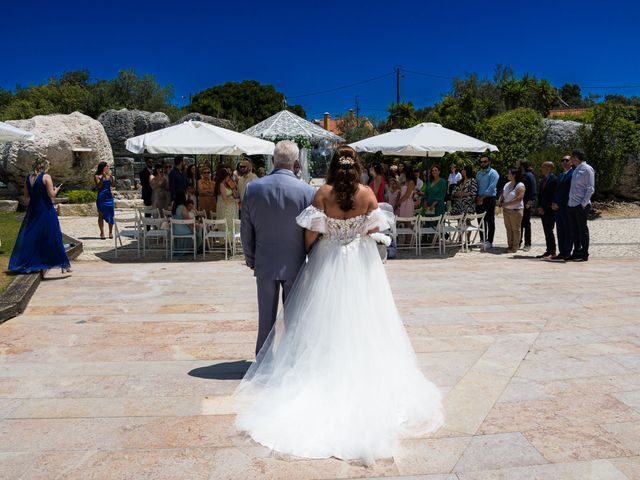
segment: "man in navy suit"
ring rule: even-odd
[[[540,183],[538,198],[538,213],[541,217],[546,243],[546,249],[543,254],[536,257],[546,259],[556,255],[556,243],[554,233],[555,217],[555,213],[552,207],[554,201],[557,184],[557,179],[553,172],[555,167],[552,161],[546,161],[541,166],[542,179]]]
[[[284,302],[306,257],[304,241],[304,229],[296,223],[296,218],[305,208],[311,204],[315,195],[315,189],[303,182],[299,181],[293,172],[294,162],[298,160],[299,150],[294,142],[286,140],[276,144],[273,157],[275,170],[269,175],[256,180],[247,185],[242,204],[241,238],[246,263],[253,271],[256,278],[259,313],[259,328],[256,349],[256,356],[267,338],[276,320],[280,288],[282,288],[282,298]]]

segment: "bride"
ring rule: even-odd
[[[371,464],[375,459],[393,457],[401,437],[425,435],[439,428],[443,422],[440,391],[419,371],[415,355],[397,310],[375,241],[367,234],[390,228],[394,216],[379,209],[374,192],[359,183],[361,166],[356,152],[351,147],[341,146],[330,162],[326,185],[319,188],[312,204],[297,217],[298,224],[305,228],[305,241],[309,254],[307,263],[302,267],[280,315],[266,342],[235,393],[240,405],[236,426],[256,441],[280,453],[310,458],[334,457]]]

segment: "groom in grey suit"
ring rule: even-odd
[[[294,142],[286,140],[276,143],[273,157],[274,169],[271,174],[248,184],[242,204],[241,223],[241,237],[246,263],[253,271],[256,278],[259,314],[259,328],[256,349],[256,356],[267,338],[276,320],[279,293],[281,286],[283,304],[306,257],[304,241],[304,231],[296,222],[296,217],[313,201],[315,189],[296,178],[293,172],[294,161],[298,160],[299,150]]]

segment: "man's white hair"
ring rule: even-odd
[[[285,168],[293,171],[294,162],[299,159],[299,149],[296,143],[290,140],[282,140],[276,144],[274,151],[273,158],[274,168]]]

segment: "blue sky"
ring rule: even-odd
[[[567,82],[588,86],[637,86],[632,89],[593,89],[583,88],[582,92],[640,94],[640,27],[640,2],[626,1],[470,1],[366,1],[282,2],[246,1],[129,1],[89,2],[83,1],[35,2],[27,0],[3,5],[2,38],[12,46],[3,49],[0,73],[0,86],[7,89],[45,82],[49,76],[86,67],[94,78],[113,78],[120,69],[134,68],[138,74],[152,73],[161,84],[173,83],[177,102],[208,87],[231,81],[250,79],[272,84],[290,98],[289,103],[302,103],[310,118],[320,118],[325,110],[335,115],[352,108],[358,95],[363,114],[384,117],[384,110],[395,98],[395,76],[391,76],[327,94],[294,98],[301,95],[338,87],[390,73],[397,64],[412,71],[448,77],[463,76],[469,71],[490,77],[497,63],[510,65],[518,75],[527,73],[548,79],[555,87]],[[450,89],[451,80],[406,73],[401,85],[402,101],[411,100],[417,108],[432,104]]]

